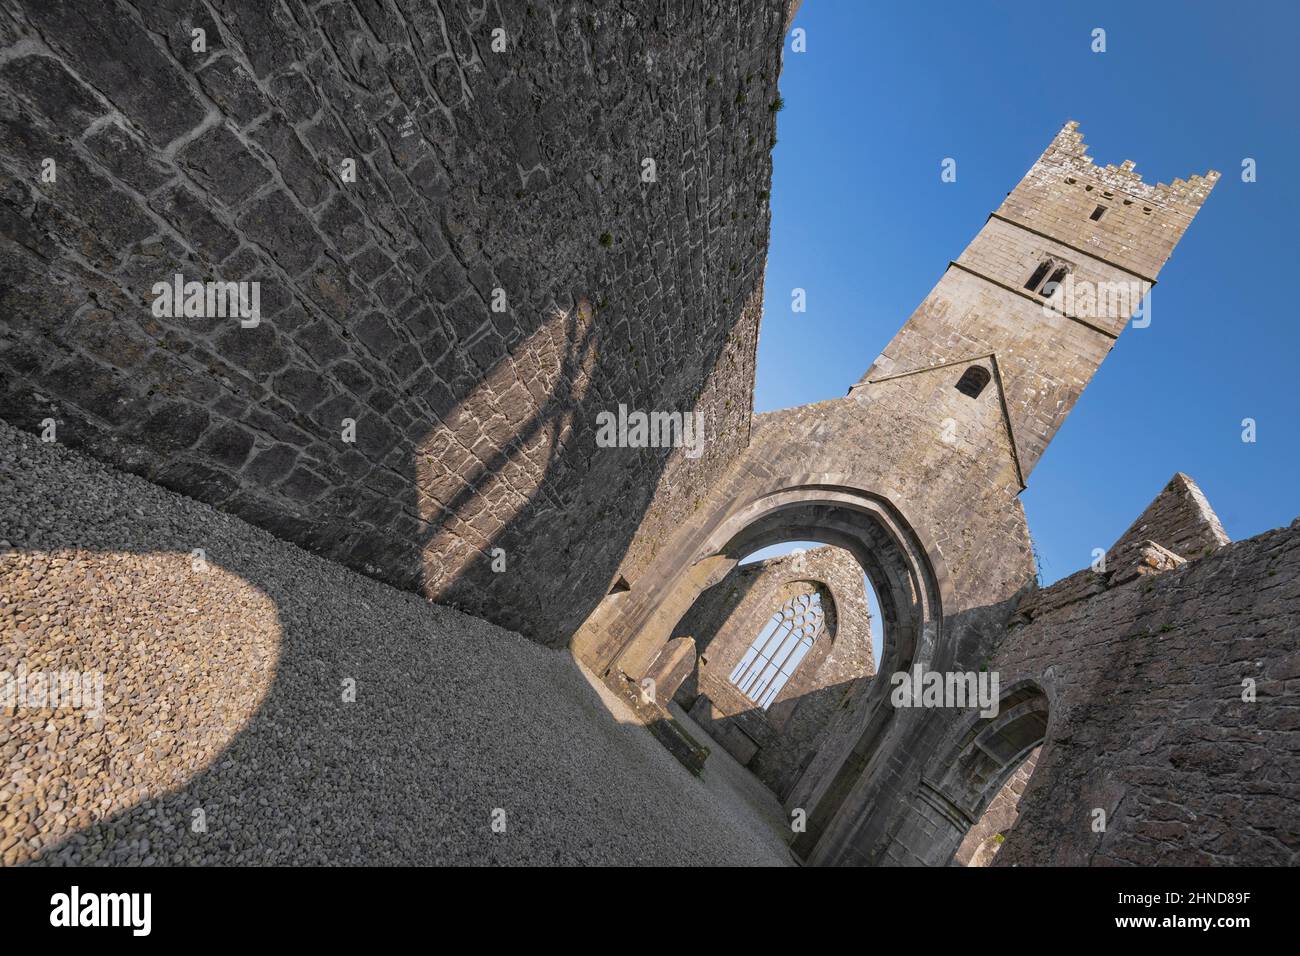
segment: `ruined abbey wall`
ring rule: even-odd
[[[1007,684],[1026,677],[1042,685],[1051,701],[1047,741],[1020,803],[1020,815],[993,864],[1296,865],[1300,841],[1293,799],[1300,786],[1300,655],[1294,638],[1300,625],[1300,522],[1161,570],[1144,561],[1144,573],[1083,571],[1026,600],[991,665]],[[1090,593],[1079,587],[1078,577],[1088,580]]]
[[[1020,799],[1037,763],[1038,750],[1034,750],[1019,766],[990,803],[984,813],[964,838],[953,859],[953,865],[978,867],[990,865],[1005,841],[1005,835],[1018,819]]]
[[[717,741],[779,796],[784,796],[820,746],[823,733],[838,709],[847,701],[860,680],[875,673],[871,643],[870,614],[865,598],[862,569],[850,553],[840,548],[825,547],[739,566],[704,595],[674,630],[674,635],[693,637],[698,657],[696,668],[676,692],[675,699]],[[819,590],[825,617],[824,629],[789,681],[765,711],[730,681],[730,675],[775,612],[792,596],[808,593]]]
[[[555,644],[563,644],[609,586],[654,495],[657,503],[629,561],[694,508],[694,489],[705,487],[748,440],[785,2],[655,6],[632,3],[425,4],[411,0],[219,0],[2,2],[0,16],[0,416],[30,431],[55,426],[58,441],[232,513],[325,556]],[[707,442],[697,460],[665,448],[597,449],[593,440],[596,413],[618,407],[705,413]],[[245,328],[236,317],[154,315],[154,283],[185,280],[259,282],[260,323]]]
[[[1106,556],[1106,562],[1047,589],[1035,589],[1029,538],[1018,496],[1034,466],[1126,325],[1128,310],[1100,316],[1042,283],[1057,272],[1081,283],[1149,288],[1218,177],[1212,172],[1167,184],[1144,184],[1130,164],[1096,166],[1072,121],[1065,125],[846,398],[756,416],[749,446],[713,487],[695,517],[578,632],[573,648],[611,682],[637,683],[686,612],[753,550],[782,541],[819,540],[848,549],[873,581],[887,627],[881,671],[1000,678],[986,714],[960,703],[894,703],[886,680],[860,684],[837,713],[813,759],[784,796],[786,811],[804,810],[808,826],[794,838],[793,852],[813,865],[945,865],[1030,753],[1043,748],[998,862],[1273,862],[1287,859],[1295,840],[1276,817],[1294,765],[1292,653],[1286,642],[1298,609],[1287,533],[1230,546],[1199,489],[1179,475]],[[1270,706],[1238,711],[1246,652],[1274,698]],[[1111,829],[1093,832],[1084,817],[1103,809]],[[1269,752],[1285,752],[1284,768],[1266,767]],[[1178,582],[1208,575],[1187,596]],[[1196,839],[1180,839],[1199,820]]]
[[[684,689],[749,735],[751,768],[809,821],[792,848],[808,864],[945,865],[994,802],[1000,864],[1295,863],[1300,726],[1300,525],[1231,545],[1198,489],[1179,475],[1096,567],[1039,590],[1019,492],[1130,316],[1093,314],[1041,290],[1046,264],[1083,283],[1152,285],[1218,176],[1144,184],[1131,163],[1094,165],[1075,124],[1068,122],[845,398],[751,416],[783,31],[798,1],[431,3],[409,0],[0,0],[0,419],[208,504],[339,563],[559,646],[567,642],[608,688],[675,687],[694,630],[706,662]],[[835,632],[801,690],[831,691],[806,708],[799,683],[759,719],[717,679],[771,609],[758,592],[789,593],[788,563],[729,606],[745,555],[787,540],[825,540],[853,558],[828,560]],[[865,628],[849,633],[844,579],[871,575],[888,631],[881,669],[1000,675],[999,714],[894,706],[870,659]],[[166,537],[129,501],[63,495],[57,468],[48,482],[13,482],[26,501],[53,487],[66,514],[127,529],[100,550],[198,550],[224,568],[240,537],[204,537],[222,522],[172,519]],[[599,447],[596,416],[619,409],[704,415],[701,455],[666,447]],[[246,283],[255,316],[158,310],[158,290],[177,278],[198,283]],[[6,554],[24,576],[52,522],[36,506],[20,508]],[[312,641],[370,605],[322,611],[290,591],[274,586]],[[709,647],[701,623],[733,613],[746,620]],[[46,609],[23,606],[22,629],[44,632]],[[23,795],[23,834],[45,841]],[[30,479],[34,458],[13,453],[9,470]],[[663,723],[666,700],[632,712]],[[315,672],[317,654],[282,668]],[[248,792],[235,776],[219,792]]]
[[[1002,835],[993,865],[1214,865],[1251,864],[1294,865],[1298,841],[1288,801],[1300,782],[1300,670],[1293,634],[1300,621],[1300,522],[1232,545],[1195,482],[1179,473],[1098,563],[1045,588],[1029,590],[1002,607],[1006,616],[978,669],[999,675],[1000,714],[988,719],[963,708],[894,710],[892,734],[865,760],[863,775],[872,810],[822,862],[933,865],[988,862],[996,834]],[[827,755],[852,747],[873,713],[861,693],[827,730],[827,744],[786,804],[788,808],[816,804],[809,787]]]

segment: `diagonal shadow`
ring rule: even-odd
[[[310,555],[234,518],[0,424],[0,651],[0,669],[97,670],[105,675],[105,705],[99,718],[72,709],[0,709],[0,860],[13,863],[119,864],[782,863],[754,842],[751,831],[688,774],[639,726],[614,722],[571,658]],[[496,809],[505,810],[505,832],[492,829]],[[343,699],[352,680],[356,700]]]

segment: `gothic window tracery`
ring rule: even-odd
[[[819,592],[813,591],[790,598],[765,624],[729,677],[731,682],[762,709],[766,710],[792,676],[824,628],[825,616]]]

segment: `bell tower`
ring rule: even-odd
[[[954,387],[976,396],[990,380],[1001,395],[1022,485],[1130,318],[1143,325],[1148,291],[1220,175],[1213,171],[1168,184],[1144,184],[1132,161],[1098,168],[1088,155],[1077,122],[1068,122],[928,295],[854,388],[926,370],[951,366]]]

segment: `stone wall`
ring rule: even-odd
[[[816,805],[816,783],[830,754],[847,753],[844,764],[861,777],[850,799],[872,811],[848,823],[849,843],[820,843],[814,862],[944,866],[964,841],[973,857],[991,805],[1002,800],[1004,840],[994,865],[1185,864],[1294,864],[1297,841],[1288,801],[1300,780],[1300,682],[1294,634],[1300,619],[1300,524],[1228,545],[1219,521],[1192,480],[1179,473],[1098,563],[1045,589],[1032,589],[997,607],[1005,622],[959,667],[999,675],[999,713],[990,718],[959,708],[875,710],[858,694],[827,732],[827,743],[786,803],[787,808]],[[1013,794],[1034,753],[1038,759],[1017,806]],[[876,725],[890,732],[875,748],[850,743],[870,739]],[[1186,558],[1166,546],[1176,541],[1193,554]]]
[[[658,486],[658,503],[641,548],[692,509],[694,496],[747,442],[769,217],[768,196],[785,2],[648,7],[635,3],[424,3],[413,0],[218,0],[1,2],[0,12],[0,403],[8,420],[32,431],[54,426],[58,441],[228,511],[287,539],[397,585],[461,606],[550,644],[562,644],[607,589]],[[595,415],[617,408],[704,412],[708,442],[697,460],[665,448],[596,449]],[[259,282],[260,324],[248,328],[232,317],[154,315],[154,283],[185,280]]]
[[[994,865],[1091,864],[1190,865],[1296,865],[1300,837],[1293,799],[1300,786],[1300,655],[1294,638],[1300,625],[1300,523],[1219,548],[1208,556],[1141,574],[1080,572],[1097,580],[1097,592],[1083,596],[1067,579],[1023,605],[992,665],[1007,683],[1029,676],[1045,688],[1052,702],[1047,742],[1020,804],[1020,816]]]
[[[696,671],[679,687],[675,699],[701,727],[779,796],[784,796],[817,750],[826,726],[860,680],[875,673],[862,569],[847,550],[823,546],[800,553],[739,566],[718,584],[708,590],[675,628],[674,635],[694,637],[698,656]],[[731,683],[729,676],[771,617],[791,596],[819,591],[825,619],[824,629],[789,681],[764,711]]]
[[[1107,554],[1120,558],[1144,541],[1155,540],[1162,546],[1187,560],[1206,555],[1231,541],[1202,491],[1190,477],[1180,472],[1175,475],[1161,492],[1109,550]]]
[[[1016,822],[1019,811],[1019,802],[1036,766],[1039,751],[1035,749],[1013,773],[963,840],[954,858],[954,865],[977,867],[990,865],[1005,840],[1006,834]]]
[[[1179,473],[1107,553],[1107,560],[1046,588],[1028,591],[1010,606],[1006,629],[995,642],[985,665],[1001,682],[999,714],[988,718],[958,709],[937,709],[903,735],[904,747],[925,753],[914,776],[900,765],[879,768],[881,800],[870,820],[878,862],[943,865],[956,853],[956,862],[988,863],[998,833],[1004,837],[993,865],[1295,865],[1297,836],[1289,801],[1300,781],[1300,659],[1293,637],[1300,618],[1300,524],[1227,545],[1220,523],[1194,481]],[[1176,540],[1194,550],[1190,560],[1165,547]]]

